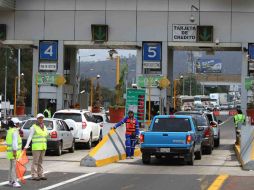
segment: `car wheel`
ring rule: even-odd
[[[202,156],[202,151],[200,150],[196,152],[195,155],[195,159],[197,160],[201,160]]]
[[[142,153],[142,160],[143,164],[150,164],[151,160],[151,155],[149,154]]]
[[[91,134],[89,139],[88,142],[85,143],[85,148],[87,149],[91,149],[92,145],[92,134]]]
[[[191,160],[187,161],[188,166],[189,165],[194,165],[194,156],[193,149],[189,156],[189,159]]]
[[[69,148],[69,152],[72,153],[74,153],[75,149],[75,141],[73,141],[72,144],[71,148]]]
[[[214,141],[214,145],[215,147],[219,147],[220,143],[220,138],[219,138]]]
[[[62,142],[59,142],[58,145],[56,152],[56,155],[59,156],[62,154]]]

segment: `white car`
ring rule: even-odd
[[[74,146],[75,141],[71,131],[74,129],[71,125],[66,124],[66,122],[60,119],[45,118],[44,120],[44,124],[46,127],[48,131],[47,148],[47,150],[53,150],[59,157],[62,153],[62,150],[67,149],[69,150],[69,152],[73,153],[75,149]],[[20,130],[20,136],[22,137],[22,141],[23,147],[25,146],[30,132],[30,128],[37,122],[36,118],[32,118],[28,120],[27,120]]]
[[[100,135],[102,130],[99,124],[96,123],[96,119],[95,119],[90,111],[84,110],[68,109],[64,109],[66,110],[60,110],[55,112],[53,116],[53,118],[59,118],[64,120],[69,119],[71,119],[75,121],[77,125],[74,129],[73,134],[75,139],[75,143],[84,143],[86,148],[89,149],[92,147],[92,142],[96,142],[97,143],[101,140]]]
[[[100,135],[100,139],[104,138],[103,137],[103,131],[105,134],[105,131],[108,131],[108,127],[110,125],[106,125],[109,123],[109,119],[106,113],[92,113],[95,118],[97,123],[99,124],[101,128],[101,132],[102,132]],[[103,129],[105,130],[102,129],[106,127],[107,129]]]

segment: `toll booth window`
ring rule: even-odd
[[[152,130],[152,131],[159,132],[186,132],[191,131],[191,125],[189,119],[185,118],[157,118],[153,125]]]

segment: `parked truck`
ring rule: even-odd
[[[148,131],[141,133],[140,138],[141,144],[142,160],[144,164],[149,164],[151,160],[151,156],[154,156],[159,159],[163,156],[172,157],[184,158],[188,165],[194,165],[194,159],[201,159],[202,154],[201,149],[202,133],[198,133],[197,131],[201,131],[205,129],[202,127],[197,127],[196,120],[190,116],[184,115],[159,115],[154,117],[152,122]]]
[[[228,94],[226,93],[212,93],[208,96],[210,96],[211,102],[214,106],[219,106],[223,105],[228,104]]]

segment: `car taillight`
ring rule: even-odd
[[[51,138],[57,138],[57,133],[58,132],[54,131],[50,133]]]
[[[86,122],[82,122],[82,129],[85,129],[87,127],[87,123]]]
[[[204,132],[204,136],[206,137],[210,137],[210,129],[208,127]]]
[[[144,135],[142,133],[140,136],[140,143],[143,143],[144,141]]]
[[[20,137],[24,137],[24,133],[20,128],[19,133]]]
[[[191,135],[187,135],[186,138],[186,144],[190,144],[192,141],[192,136]]]

